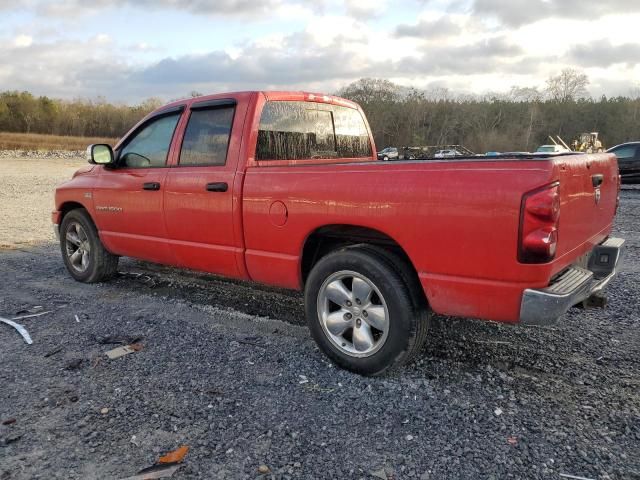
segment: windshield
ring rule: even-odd
[[[537,152],[555,152],[555,146],[542,146],[537,149]]]

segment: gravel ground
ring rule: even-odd
[[[364,378],[334,368],[315,347],[304,324],[301,295],[128,260],[121,262],[121,277],[107,284],[85,285],[74,282],[65,272],[56,246],[52,242],[0,251],[0,272],[6,280],[0,284],[0,316],[9,317],[46,311],[45,315],[20,320],[28,329],[35,343],[28,347],[11,327],[0,326],[0,479],[122,479],[155,462],[161,454],[185,444],[192,447],[174,478],[411,478],[424,479],[487,478],[562,478],[561,473],[595,479],[640,479],[640,385],[639,368],[640,280],[640,190],[625,190],[615,232],[627,239],[625,267],[608,291],[610,304],[604,309],[572,310],[553,328],[508,327],[492,323],[439,317],[423,354],[415,363],[382,378]],[[103,353],[117,345],[104,343],[107,336],[139,337],[143,350],[109,361]],[[22,195],[25,176],[16,172],[10,181],[1,176],[3,192],[9,182]]]

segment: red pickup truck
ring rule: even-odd
[[[113,149],[108,145],[91,145],[87,150],[89,165],[57,188],[53,218],[66,268],[78,282],[99,282],[116,274],[119,256],[127,256],[305,292],[306,314],[312,334],[323,351],[340,366],[364,374],[378,374],[418,353],[428,333],[430,313],[535,325],[553,322],[572,306],[601,290],[614,276],[623,240],[609,237],[618,203],[619,175],[614,154],[537,154],[503,157],[474,157],[392,162],[377,161],[374,141],[362,110],[353,102],[332,96],[299,92],[243,92],[208,96],[171,103],[141,120]]]

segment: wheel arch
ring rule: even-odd
[[[71,211],[77,209],[82,209],[86,210],[88,215],[91,217],[91,213],[89,211],[86,206],[79,202],[75,201],[66,201],[61,204],[58,210],[60,213],[60,224],[65,216]]]
[[[338,249],[358,245],[369,246],[377,250],[382,250],[397,257],[403,262],[407,280],[413,284],[408,286],[425,301],[428,301],[420,283],[417,270],[404,248],[393,238],[384,232],[370,227],[348,224],[331,224],[318,227],[307,236],[302,248],[300,266],[300,277],[304,286],[313,266],[322,258],[328,254]],[[397,265],[398,270],[403,268]]]

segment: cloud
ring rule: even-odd
[[[387,0],[345,0],[344,3],[347,14],[355,18],[366,19],[376,17],[382,14],[386,10],[387,4]]]
[[[500,71],[525,53],[520,47],[509,42],[505,36],[498,36],[470,44],[456,46],[444,44],[437,46],[430,45],[424,47],[424,52],[421,58],[415,59],[406,58],[401,61],[402,70],[416,74],[440,75],[451,74],[481,74]]]
[[[449,76],[480,75],[512,69],[526,57],[521,48],[509,42],[506,37],[497,36],[466,44],[454,45],[432,43],[417,50],[418,56],[411,57],[404,53],[391,59],[376,54],[363,54],[362,50],[378,33],[374,30],[350,32],[348,36],[337,34],[327,38],[316,36],[315,27],[308,26],[307,31],[276,37],[269,41],[255,41],[233,50],[216,49],[207,53],[171,56],[144,63],[131,61],[132,45],[117,46],[109,37],[98,35],[82,43],[68,40],[45,43],[34,43],[27,47],[11,47],[0,51],[0,65],[10,65],[12,69],[0,70],[0,89],[26,89],[38,94],[67,97],[83,96],[93,98],[101,95],[114,100],[137,100],[151,96],[174,98],[192,90],[207,92],[248,89],[313,89],[330,92],[361,77],[400,78],[418,78],[422,83]]]
[[[462,29],[458,24],[452,21],[450,17],[446,16],[440,18],[431,20],[423,19],[414,24],[401,24],[396,27],[394,31],[394,36],[400,38],[405,37],[409,37],[427,39],[442,38],[454,36],[460,34]]]
[[[311,0],[303,0],[296,3],[283,0],[135,0],[95,0],[88,2],[81,0],[60,0],[53,2],[46,0],[32,0],[32,5],[36,11],[45,16],[64,17],[75,17],[81,15],[95,14],[103,10],[129,7],[147,11],[170,10],[189,13],[197,15],[242,16],[249,18],[257,18],[280,11],[285,12],[289,7],[294,9],[301,4],[315,5]]]
[[[16,0],[0,0],[0,11],[11,10],[20,10],[30,7],[32,2],[27,0],[21,4],[16,4]]]
[[[168,57],[152,63],[132,63],[129,58],[131,48],[129,44],[120,50],[106,36],[98,35],[84,42],[66,40],[47,43],[36,43],[23,47],[12,46],[0,50],[0,64],[10,68],[0,69],[0,90],[9,89],[29,90],[37,94],[67,97],[94,97],[103,95],[111,99],[132,99],[158,95],[173,98],[191,90],[212,91],[224,89],[305,88],[322,83],[328,85],[349,82],[361,76],[371,75],[382,70],[383,66],[376,61],[364,56],[357,58],[347,47],[352,41],[337,35],[329,44],[319,48],[313,35],[301,32],[283,38],[278,49],[270,45],[260,46],[255,43],[248,44],[232,55],[222,50],[215,50],[205,54]]]
[[[55,2],[44,0],[35,0],[35,7],[36,11],[46,16],[67,17],[75,17],[81,15],[94,14],[107,9],[114,9],[122,7],[131,7],[144,10],[166,10],[185,11],[193,14],[216,15],[240,15],[257,16],[268,13],[282,6],[284,2],[280,0],[135,0],[95,0],[88,2],[81,0],[59,0]]]
[[[28,47],[33,43],[33,39],[31,36],[22,34],[15,37],[14,41],[14,45],[17,47]]]
[[[279,85],[283,86],[311,82],[348,79],[375,73],[379,65],[367,58],[355,59],[353,55],[343,48],[343,38],[337,36],[331,44],[320,49],[314,48],[315,42],[309,34],[299,33],[285,38],[280,49],[250,45],[239,54],[232,57],[227,52],[217,51],[202,55],[187,55],[175,58],[166,58],[135,73],[132,78],[143,83],[183,85],[222,82],[238,83],[242,85],[253,85],[257,87],[267,84]]]
[[[586,67],[598,67],[603,68],[620,63],[624,63],[630,66],[640,64],[640,43],[629,43],[614,45],[607,39],[599,39],[586,44],[577,45],[570,49],[567,56],[569,60]]]
[[[60,27],[61,17],[30,17],[24,25],[8,22],[0,51],[0,89],[29,90],[36,94],[71,98],[104,96],[111,100],[138,101],[152,95],[172,100],[194,90],[205,92],[263,89],[299,89],[331,92],[362,77],[386,78],[400,84],[417,86],[440,85],[467,92],[507,90],[513,85],[544,85],[544,79],[567,66],[583,67],[591,79],[594,93],[614,85],[603,80],[613,76],[631,83],[640,71],[640,49],[629,28],[640,16],[622,15],[568,22],[558,19],[518,28],[479,21],[470,11],[453,13],[436,12],[431,1],[423,12],[414,15],[415,22],[398,25],[386,20],[384,29],[369,19],[386,3],[370,4],[354,0],[347,4],[334,0],[255,0],[156,0],[140,0],[135,8],[186,10],[213,31],[223,22],[240,25],[244,36],[230,40],[213,35],[199,50],[168,46],[161,37],[167,32],[136,38],[127,38],[107,30],[103,33],[97,30],[69,31]],[[134,5],[133,0],[94,0],[91,4],[75,0],[61,0],[47,5],[60,9],[115,8]],[[258,27],[256,31],[246,22],[256,12],[274,5],[279,7],[261,17],[284,29]],[[512,22],[530,20],[506,15],[512,10],[497,0],[475,0],[475,5],[501,7],[500,15]],[[44,35],[41,30],[43,24],[57,28],[57,34]],[[286,34],[290,18],[299,31]],[[237,15],[238,17],[213,19],[204,15]],[[284,20],[281,14],[283,7],[294,16]],[[629,36],[617,35],[611,24],[622,25],[618,30]],[[596,40],[604,32],[612,32],[603,40]],[[32,0],[43,8],[45,0]],[[0,1],[0,8],[7,8],[8,3]]]
[[[605,15],[623,12],[640,12],[640,2],[633,0],[530,0],[473,0],[472,9],[474,14],[483,17],[494,17],[506,25],[516,27],[524,25],[548,18],[567,18],[587,20],[597,19]]]

